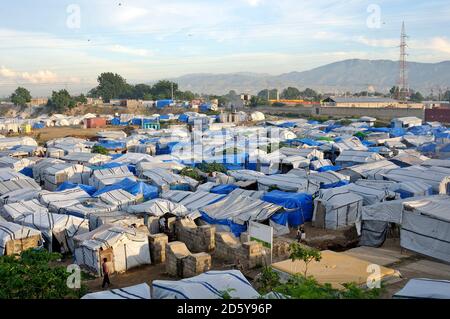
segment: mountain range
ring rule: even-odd
[[[224,74],[210,74],[206,73],[185,75],[177,78],[171,79],[179,84],[181,90],[189,90],[196,93],[215,94],[227,94],[231,89],[239,93],[248,93],[255,94],[261,90],[275,88],[282,89],[291,86],[303,89],[308,87],[324,93],[336,93],[346,91],[365,91],[370,87],[379,92],[388,92],[390,88],[398,83],[399,73],[399,63],[391,60],[374,60],[348,59],[321,66],[308,71],[298,72],[292,72],[276,75],[244,72]],[[409,87],[424,94],[429,94],[433,88],[435,95],[441,88],[444,92],[450,85],[450,60],[437,63],[430,63],[408,62],[407,67]]]

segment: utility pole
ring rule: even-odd
[[[399,71],[398,99],[403,102],[406,102],[407,97],[409,93],[407,74],[407,63],[406,59],[407,55],[406,51],[407,45],[406,41],[408,37],[405,30],[405,24],[403,21],[402,26],[400,45],[400,50]]]
[[[173,82],[171,82],[171,94],[172,102],[174,99],[174,95]]]

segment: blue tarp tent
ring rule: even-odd
[[[230,193],[234,190],[240,187],[236,186],[238,185],[228,184],[223,184],[213,187],[210,191],[211,193],[220,194],[224,194],[226,195]]]
[[[58,191],[63,191],[68,189],[72,189],[78,187],[79,187],[82,189],[91,196],[97,191],[95,187],[89,185],[79,184],[68,182],[67,181],[63,183],[55,190]]]
[[[37,122],[39,123],[34,123],[32,127],[34,129],[41,129],[45,128],[45,124],[41,122]]]
[[[134,195],[142,194],[145,201],[153,199],[159,196],[158,188],[155,186],[147,184],[143,182],[137,182],[127,178],[126,178],[121,181],[115,184],[107,186],[96,192],[91,196],[96,197],[102,194],[110,191],[118,189],[122,189]]]
[[[121,125],[119,124],[121,123],[119,118],[113,118],[111,121],[111,125],[117,126]]]
[[[379,132],[388,133],[392,130],[390,128],[386,127],[370,127],[368,130],[372,132]]]
[[[95,144],[103,147],[107,149],[107,150],[111,150],[122,149],[126,148],[126,144],[124,142],[120,142],[109,140],[101,140]]]
[[[24,168],[20,171],[18,172],[20,173],[31,178],[33,178],[33,171],[32,167],[26,167]]]
[[[328,166],[323,166],[318,169],[317,171],[319,172],[334,171],[338,171],[342,170],[342,167],[340,166],[326,165]]]
[[[401,128],[391,128],[389,132],[391,138],[392,136],[392,138],[404,136],[406,133],[405,129]]]
[[[309,138],[304,138],[300,139],[294,139],[294,140],[299,142],[303,144],[305,144],[309,146],[319,146],[323,144],[324,143],[319,142]]]
[[[277,204],[284,207],[285,211],[284,213],[275,214],[272,219],[278,224],[282,224],[281,222],[283,217],[279,214],[286,214],[287,218],[288,225],[292,227],[296,227],[308,221],[311,221],[313,212],[313,200],[311,195],[303,193],[291,193],[275,190],[270,192],[263,196],[262,200],[268,202],[272,203]]]
[[[241,233],[246,231],[247,229],[247,225],[244,225],[238,224],[228,219],[215,219],[200,211],[201,215],[201,219],[205,221],[207,223],[213,225],[220,225],[229,227],[230,231],[238,238],[240,237]]]
[[[156,101],[156,107],[161,109],[162,108],[169,106],[173,103],[173,100],[167,99],[165,100],[160,100]]]

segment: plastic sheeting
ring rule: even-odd
[[[151,299],[150,287],[145,283],[137,285],[123,288],[86,294],[80,299],[112,300],[121,299],[123,300],[130,299]]]
[[[288,225],[292,227],[296,227],[308,221],[311,221],[313,212],[313,201],[312,196],[308,194],[298,193],[289,193],[275,190],[268,193],[262,197],[262,200],[268,202],[273,203],[279,205],[283,207],[285,212],[280,214],[287,214]]]
[[[157,198],[159,194],[158,188],[154,186],[147,184],[143,182],[133,180],[126,178],[119,182],[105,187],[100,190],[95,192],[92,196],[97,197],[104,193],[109,192],[113,190],[121,189],[136,196],[142,195],[145,201],[152,199]]]
[[[154,299],[223,299],[225,291],[230,295],[232,299],[255,299],[260,298],[259,294],[252,286],[239,270],[227,270],[225,271],[210,271],[195,277],[176,281],[169,281],[155,280],[152,284]]]

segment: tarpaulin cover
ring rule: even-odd
[[[103,147],[109,150],[121,149],[126,148],[126,144],[124,142],[120,142],[108,140],[109,141],[104,140],[96,143],[96,145],[102,146]]]
[[[290,227],[295,227],[304,223],[312,220],[313,206],[313,200],[311,195],[303,193],[291,193],[275,190],[268,193],[262,197],[262,200],[283,206],[286,212],[287,218],[288,223]],[[278,216],[271,219],[278,223],[278,220],[284,217]]]
[[[186,114],[182,114],[178,117],[178,121],[183,122],[188,122],[189,118],[190,117]]]
[[[330,132],[335,129],[338,128],[342,127],[342,125],[336,124],[332,124],[334,125],[329,125],[329,126],[325,128],[325,132],[327,133]]]
[[[97,197],[104,193],[109,192],[113,190],[120,189],[124,190],[131,194],[136,195],[143,194],[144,200],[148,200],[152,199],[157,198],[159,194],[157,186],[150,185],[143,182],[137,182],[127,178],[126,178],[121,181],[112,185],[107,186],[96,192],[91,196]]]
[[[105,163],[104,165],[98,166],[91,166],[89,167],[93,170],[98,170],[114,168],[122,166],[126,166],[126,164],[114,162],[109,162],[111,163]],[[121,153],[120,155],[122,155]]]
[[[300,142],[309,146],[319,146],[323,144],[323,143],[315,141],[315,140],[308,138],[305,138],[301,139],[296,139],[294,140]]]
[[[368,130],[372,132],[380,132],[389,133],[391,129],[386,127],[377,127],[379,128],[374,127],[370,127]]]
[[[212,193],[219,194],[226,194],[226,195],[230,193],[234,190],[240,187],[236,186],[238,185],[228,184],[220,184],[222,185],[218,185],[212,188],[211,188],[210,192]]]
[[[33,125],[33,129],[41,129],[45,128],[45,124],[40,122],[38,123],[34,123]]]
[[[405,129],[401,128],[391,128],[389,132],[390,136],[394,138],[395,137],[400,137],[405,135],[406,133]]]
[[[78,187],[85,191],[87,193],[92,196],[97,190],[95,187],[89,185],[79,184],[68,182],[67,181],[63,183],[55,190],[58,191],[63,191],[68,189],[72,189]]]
[[[335,166],[330,165],[321,167],[316,171],[320,172],[333,171],[338,171],[342,170],[342,167],[340,166]]]
[[[168,106],[173,103],[173,100],[159,100],[157,101],[156,102],[156,107],[159,108],[163,108],[167,106]]]
[[[26,167],[24,168],[20,171],[18,172],[20,173],[31,178],[33,178],[33,171],[32,167]]]
[[[422,125],[420,126],[415,126],[408,129],[408,133],[409,132],[415,135],[427,135],[432,133],[432,129],[431,126],[427,125]]]
[[[200,211],[201,215],[201,219],[205,221],[207,223],[213,225],[220,225],[229,227],[230,231],[238,238],[240,237],[241,233],[245,232],[247,229],[247,224],[241,225],[234,222],[230,219],[215,219],[209,216],[205,213]]]
[[[418,147],[417,146],[417,150],[423,153],[434,153],[436,152],[437,144],[435,143],[426,143],[428,144],[424,144]]]

